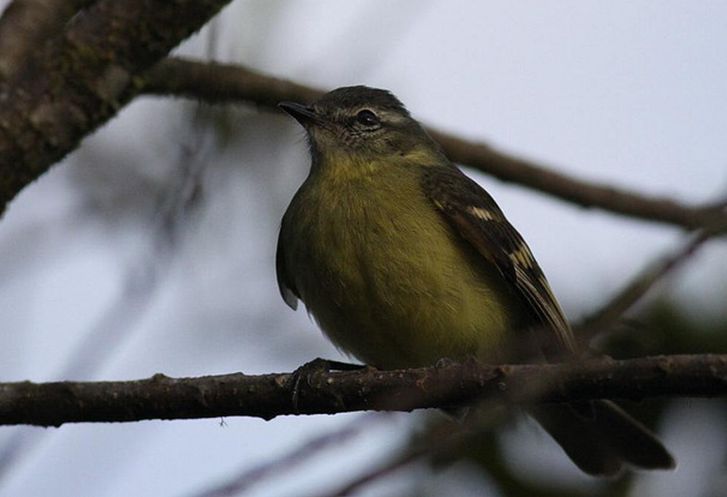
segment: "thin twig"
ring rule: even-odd
[[[587,342],[595,336],[606,331],[618,322],[628,310],[644,297],[655,284],[694,255],[698,250],[712,235],[706,231],[701,231],[691,237],[680,247],[672,253],[653,262],[640,272],[620,290],[607,303],[587,317],[578,326],[579,330],[576,334],[580,342]]]
[[[345,497],[350,495],[374,481],[379,480],[415,462],[432,451],[428,446],[419,446],[415,448],[409,448],[393,456],[387,461],[364,473],[329,493],[324,494],[324,497]],[[450,447],[454,445],[450,439],[448,445],[442,442],[442,446]]]
[[[609,300],[597,310],[585,318],[577,327],[580,331],[576,335],[581,343],[586,343],[595,336],[611,328],[631,308],[646,295],[654,285],[695,255],[706,242],[716,237],[724,235],[727,228],[727,221],[717,220],[692,235],[679,247],[669,254],[651,262]],[[714,209],[725,209],[727,205],[727,198],[714,204]]]
[[[309,440],[297,448],[281,457],[258,465],[252,468],[247,468],[218,486],[194,495],[198,497],[225,497],[238,496],[272,476],[279,478],[282,472],[291,470],[306,462],[323,451],[332,447],[337,447],[344,443],[361,434],[364,430],[370,428],[371,421],[384,419],[382,416],[363,415],[348,423],[341,428],[323,434]]]

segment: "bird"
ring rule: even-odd
[[[568,360],[579,356],[574,333],[531,250],[488,193],[450,161],[424,128],[390,91],[364,86],[335,88],[310,104],[283,101],[278,105],[305,129],[311,159],[309,174],[292,199],[282,219],[276,254],[277,281],[283,299],[293,310],[301,300],[326,336],[342,351],[377,369],[393,369],[431,366],[443,359],[462,361],[472,358],[484,363]],[[673,457],[655,435],[610,400],[534,406],[527,409],[581,470],[593,476],[613,476],[627,466],[646,469],[668,469],[676,466]]]

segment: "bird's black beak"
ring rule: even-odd
[[[319,121],[319,118],[313,108],[294,102],[280,102],[277,106],[297,120],[302,125],[306,127]]]

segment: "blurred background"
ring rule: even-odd
[[[0,380],[9,381],[137,379],[159,372],[172,376],[290,371],[316,357],[346,360],[322,336],[303,310],[292,312],[277,294],[273,255],[281,215],[309,168],[303,132],[291,119],[246,105],[207,105],[183,99],[139,98],[14,200],[0,224]],[[420,121],[539,161],[576,176],[697,203],[723,198],[727,193],[727,63],[727,2],[565,1],[540,2],[236,0],[176,53],[242,65],[324,89],[360,83],[392,90]],[[0,427],[0,496],[191,496],[213,489],[241,472],[288,453],[312,438],[357,421],[361,414],[278,418],[269,422],[247,419],[66,425],[59,429]],[[727,420],[724,401],[649,401],[632,407],[640,418],[651,422],[680,462],[676,472],[639,473],[603,483],[580,474],[534,422],[514,419],[488,437],[487,448],[466,461],[435,470],[421,462],[379,480],[359,494],[369,496],[593,495],[714,497],[727,494]],[[587,210],[469,171],[494,197],[531,246],[570,318],[575,321],[600,307],[649,262],[675,248],[685,235],[678,229]],[[660,353],[727,351],[727,245],[714,241],[656,287],[634,313],[639,329],[608,337],[602,349],[618,357]],[[280,468],[244,495],[289,497],[322,495],[400,450],[427,419],[422,413],[369,417],[363,432],[324,451],[310,453],[304,465]]]

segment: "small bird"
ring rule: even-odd
[[[511,225],[490,195],[448,160],[441,149],[391,92],[353,85],[331,91],[309,106],[285,101],[278,105],[305,127],[312,161],[309,175],[292,200],[282,220],[276,256],[277,279],[283,300],[295,310],[300,299],[335,346],[375,368],[386,369],[429,366],[441,359],[463,360],[473,357],[484,363],[568,358],[577,354],[573,333],[541,269],[520,234]],[[651,469],[675,467],[673,457],[653,434],[609,400],[586,403],[531,407],[530,414],[551,434],[577,466],[591,475],[615,475],[624,464]]]

